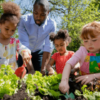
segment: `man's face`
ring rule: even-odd
[[[33,13],[34,19],[36,24],[40,26],[45,20],[47,17],[49,13],[49,11],[45,9],[46,8],[42,5],[36,4],[34,6]]]

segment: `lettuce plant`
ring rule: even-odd
[[[1,99],[4,95],[5,94],[12,95],[17,92],[18,88],[18,82],[19,78],[15,75],[13,70],[12,70],[10,65],[5,66],[7,65],[1,65],[0,74],[0,97]]]

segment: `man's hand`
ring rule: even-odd
[[[46,70],[45,69],[41,69],[42,76],[43,75],[45,75],[46,74]]]
[[[41,68],[41,72],[44,76],[46,73],[46,67],[49,61],[50,57],[51,54],[48,52],[43,52],[42,64]]]

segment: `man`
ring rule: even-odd
[[[56,28],[56,24],[55,21],[54,21],[48,17],[49,11],[49,2],[46,0],[36,0],[33,6],[33,14],[31,14],[23,15],[21,19],[18,27],[19,39],[22,43],[23,44],[28,47],[31,51],[32,55],[32,62],[35,70],[40,71],[43,75],[45,71],[45,66],[46,66],[50,58],[50,54],[51,54],[53,48],[53,44],[52,43],[49,39],[49,35],[51,32],[55,32]],[[18,62],[18,66],[21,66],[23,64],[22,61],[21,57],[19,54]]]

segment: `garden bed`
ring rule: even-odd
[[[61,80],[62,75],[61,74],[57,74],[50,76],[42,76],[42,74],[41,73],[37,71],[34,75],[30,74],[28,74],[22,79],[18,78],[11,69],[10,66],[6,66],[4,64],[1,68],[0,73],[0,100],[100,100],[99,96],[100,96],[100,80],[94,80],[91,84],[85,85],[82,86],[81,83],[76,83],[75,80],[75,76],[72,74],[70,77],[69,81],[70,89],[69,93],[73,93],[75,95],[75,99],[70,99],[72,98],[67,99],[66,96],[67,95],[62,94],[59,90],[59,84]],[[97,99],[98,97],[99,99]],[[85,99],[86,98],[88,99]]]
[[[55,99],[55,98],[48,95],[43,95],[39,92],[37,84],[36,86],[35,84],[36,88],[35,92],[33,96],[34,96],[34,99],[33,99],[30,97],[28,95],[25,91],[26,91],[27,85],[23,82],[20,83],[20,80],[18,84],[19,84],[18,87],[19,85],[18,89],[19,88],[21,84],[21,87],[18,91],[18,92],[14,94],[11,96],[10,96],[6,94],[4,95],[2,99],[0,99],[1,100],[42,100],[40,99],[44,100],[73,100],[71,98],[67,99],[63,96],[60,97],[60,99]],[[85,99],[82,97],[77,97],[76,95],[76,99],[74,99],[74,100],[86,100],[87,99]],[[73,91],[73,90],[71,87],[72,91]],[[72,83],[71,82],[71,84],[72,84]],[[75,84],[75,86],[76,86],[76,85]],[[40,98],[40,97],[41,97],[42,98]]]

